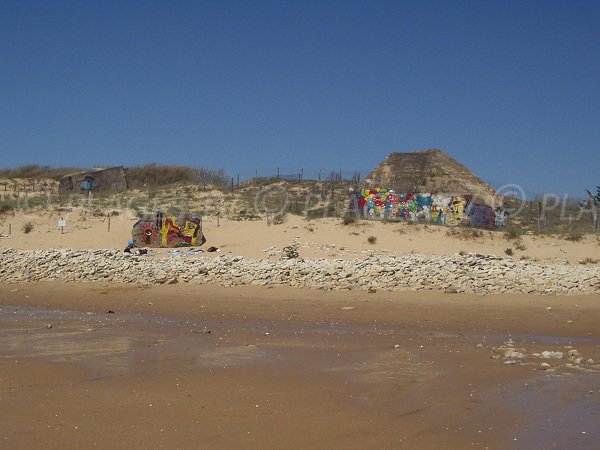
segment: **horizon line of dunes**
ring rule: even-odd
[[[178,165],[149,163],[126,168],[130,182],[156,186],[172,184],[178,182],[189,182],[210,184],[220,186],[227,184],[228,178],[223,168],[215,169]],[[57,180],[70,173],[86,171],[90,168],[70,167],[65,166],[55,167],[46,165],[28,164],[13,168],[0,169],[0,178],[42,179],[46,178]],[[111,166],[98,166],[98,168],[105,168]]]

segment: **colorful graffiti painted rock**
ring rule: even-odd
[[[486,205],[474,203],[472,195],[456,196],[447,196],[435,194],[419,193],[398,193],[393,189],[377,187],[379,188],[364,188],[357,192],[352,192],[350,210],[358,213],[366,217],[396,220],[406,220],[440,224],[449,226],[466,225],[482,228],[491,228],[505,226],[508,220],[508,214],[503,210],[499,208],[494,209]]]
[[[198,217],[185,215],[177,217],[173,216],[168,216],[160,212],[154,215],[148,215],[139,220],[133,225],[132,236],[135,245],[139,247],[168,247],[201,246],[206,240],[202,231],[202,220]]]

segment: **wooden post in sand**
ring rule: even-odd
[[[111,216],[110,212],[106,214],[108,214],[108,230],[106,231],[110,232],[111,222]]]
[[[569,234],[573,233],[572,232],[572,223],[573,219],[572,215],[570,215],[568,221],[569,219]]]
[[[592,217],[593,231],[598,233],[599,229],[598,210],[596,201],[590,194],[588,198],[589,203],[590,202],[592,213]]]
[[[9,223],[8,231],[8,235],[11,236],[12,226],[12,225],[13,224]]]

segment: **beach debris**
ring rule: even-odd
[[[191,329],[188,334],[211,334],[212,332],[211,330],[205,327],[201,329]]]
[[[167,254],[172,255],[191,255],[195,254],[202,253],[205,251],[201,249],[190,248],[188,249],[177,248],[175,249],[167,252]]]
[[[106,314],[114,314],[116,313],[112,310],[108,310],[107,312],[106,310]]]
[[[559,351],[550,351],[546,350],[546,351],[541,352],[540,357],[546,359],[562,359],[564,355],[564,353]]]
[[[522,360],[526,358],[526,350],[523,348],[515,348],[513,339],[509,339],[504,341],[502,345],[498,347],[494,347],[491,349],[493,353],[490,357],[493,359],[505,359],[509,361],[518,361]]]
[[[521,359],[525,358],[525,355],[523,353],[513,350],[515,349],[510,349],[506,351],[505,350],[504,356],[505,358],[512,359]]]
[[[561,369],[582,371],[592,373],[600,373],[600,365],[590,358],[585,359],[578,350],[569,345],[562,346],[566,351],[552,350],[546,350],[539,352],[533,352],[529,355],[525,348],[515,348],[513,340],[509,339],[500,346],[490,348],[491,352],[490,358],[498,360],[503,359],[503,364],[512,365],[518,364],[522,365],[535,364],[531,362],[527,362],[527,357],[541,359],[536,368],[539,370],[554,372]],[[549,360],[555,361],[550,364]]]
[[[299,258],[298,245],[299,244],[290,244],[292,245],[285,246],[282,251],[281,259],[287,260],[291,259],[295,259]]]

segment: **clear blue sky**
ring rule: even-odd
[[[0,1],[0,167],[12,167],[28,163],[77,166],[108,164],[134,165],[149,162],[201,165],[248,177],[281,168],[283,172],[341,169],[368,171],[391,152],[440,147],[492,184],[519,183],[531,191],[579,194],[600,184],[600,2],[596,1],[192,1],[54,1],[4,0]]]

